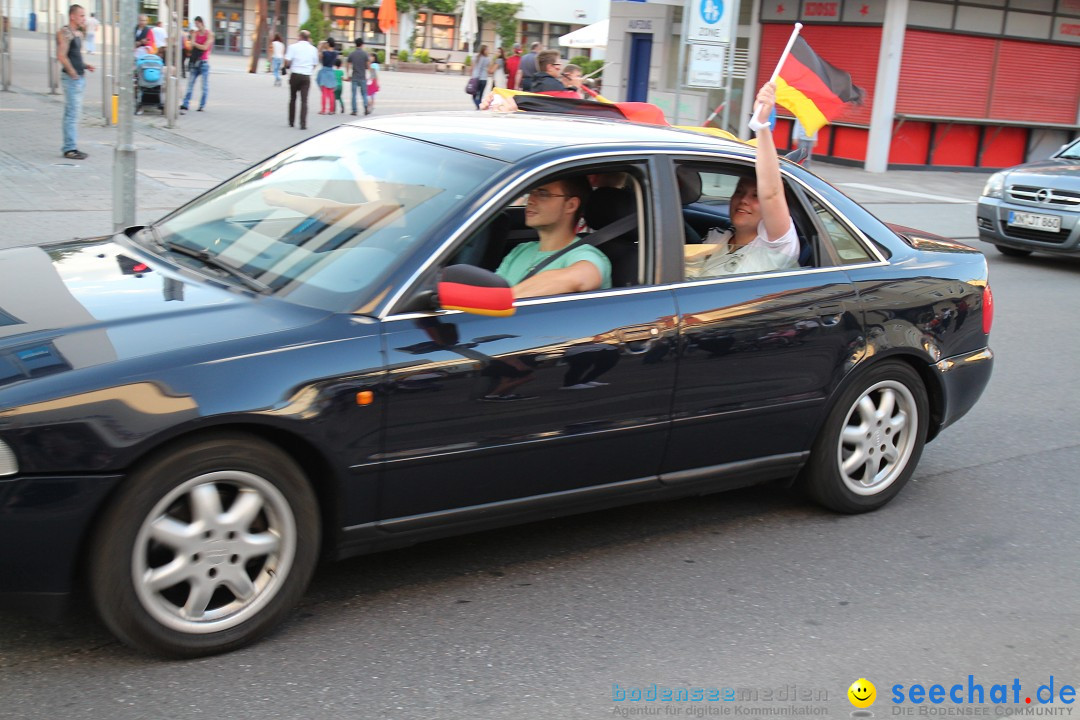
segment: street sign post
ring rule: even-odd
[[[685,10],[688,20],[688,33],[685,41],[691,43],[729,43],[731,39],[732,14],[732,2],[728,0],[689,0],[688,5]]]

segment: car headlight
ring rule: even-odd
[[[982,191],[982,196],[994,198],[1002,198],[1004,185],[1005,176],[1005,172],[998,172],[989,177]]]
[[[16,474],[18,471],[18,464],[14,453],[9,446],[0,439],[0,477],[2,477]]]

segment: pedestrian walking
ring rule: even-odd
[[[168,39],[168,34],[161,21],[159,21],[149,28],[153,36],[156,53],[164,58],[166,54],[166,50]]]
[[[95,13],[91,13],[89,18],[86,22],[86,27],[85,31],[86,39],[86,54],[94,54],[96,50],[96,37],[100,24],[96,17]]]
[[[810,167],[813,150],[816,143],[816,133],[813,134],[807,133],[805,127],[796,119],[794,123],[793,134],[796,140],[797,146],[804,154],[801,164],[805,167]]]
[[[492,87],[506,88],[506,53],[503,47],[499,47],[492,61]]]
[[[274,77],[274,86],[281,86],[281,72],[284,60],[285,52],[285,45],[280,33],[275,33],[272,42],[272,70]]]
[[[488,49],[486,45],[481,45],[479,52],[473,63],[472,78],[477,80],[476,86],[476,90],[473,95],[473,100],[477,110],[479,110],[480,102],[484,95],[490,68],[491,59],[488,53]]]
[[[381,66],[374,58],[369,69],[370,75],[367,85],[367,93],[368,107],[369,111],[374,111],[375,105],[375,97],[379,90],[379,83],[378,79]]]
[[[83,29],[86,18],[85,8],[77,4],[72,4],[68,10],[69,23],[57,32],[57,58],[63,69],[62,81],[64,90],[63,136],[62,154],[65,158],[79,160],[87,158],[87,154],[77,148],[77,130],[85,89],[85,71],[95,71],[94,66],[84,62],[82,55]]]
[[[342,68],[343,62],[340,56],[335,59],[335,65],[334,72],[336,83],[334,91],[335,103],[340,106],[340,112],[344,115],[345,109],[342,96],[344,72]]]
[[[213,43],[213,34],[207,29],[201,16],[196,16],[194,20],[196,29],[192,36],[192,45],[189,62],[189,75],[187,91],[180,107],[180,111],[187,111],[196,82],[201,76],[202,80],[202,91],[198,111],[203,111],[207,101],[210,68],[209,57]]]
[[[512,90],[518,88],[516,81],[518,71],[522,55],[520,43],[514,43],[512,47],[512,51],[506,60],[505,67],[507,82],[507,88]]]
[[[289,72],[290,97],[288,109],[288,123],[290,127],[295,127],[297,97],[300,99],[300,128],[305,130],[308,107],[308,94],[311,82],[311,76],[319,62],[319,55],[317,50],[310,42],[310,32],[302,29],[299,33],[299,40],[287,49],[284,63]]]
[[[524,91],[530,91],[533,78],[538,72],[537,57],[538,53],[542,50],[542,44],[539,42],[534,42],[530,47],[530,52],[521,57],[515,77],[515,88]]]
[[[334,70],[338,54],[333,38],[326,40],[320,55],[320,66],[316,79],[321,91],[321,108],[319,114],[334,114],[336,109],[335,100],[335,89],[337,85],[337,80]]]
[[[371,58],[363,47],[364,43],[363,38],[357,37],[355,41],[356,48],[347,58],[350,76],[352,98],[351,102],[352,108],[351,115],[358,115],[357,96],[358,88],[362,98],[365,116],[370,113],[369,100],[367,93],[367,72],[371,65]]]

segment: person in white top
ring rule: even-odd
[[[741,177],[730,201],[730,212],[733,229],[717,235],[714,242],[686,245],[686,276],[692,279],[775,270],[796,267],[799,253],[799,241],[787,203],[776,150],[770,124],[766,122],[759,126],[754,178]],[[775,83],[769,82],[760,89],[755,106],[758,117],[768,117],[775,105]],[[709,239],[714,239],[711,231]]]
[[[274,86],[281,86],[281,76],[280,74],[284,60],[285,54],[285,45],[279,32],[275,33],[271,44],[272,48],[271,56],[272,70],[274,77]]]
[[[100,21],[97,20],[95,13],[91,13],[89,18],[86,22],[85,30],[86,40],[86,46],[87,54],[94,54],[96,47],[96,35],[97,31],[100,26]]]
[[[158,54],[164,54],[167,42],[168,36],[166,29],[163,26],[161,21],[158,21],[150,30],[154,37],[154,44],[157,49]]]
[[[310,88],[311,76],[319,62],[319,55],[317,50],[310,42],[310,32],[302,29],[299,33],[299,40],[291,45],[286,52],[284,60],[285,65],[290,71],[289,127],[293,127],[296,114],[296,101],[298,94],[301,101],[300,118],[300,129],[306,129],[306,123],[308,104],[308,92]]]

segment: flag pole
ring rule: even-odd
[[[798,35],[803,27],[803,23],[795,23],[795,24],[786,46],[780,57],[769,82],[775,82],[789,54]],[[751,121],[761,126],[765,120],[759,120],[757,116],[761,107],[760,105],[756,105]]]

